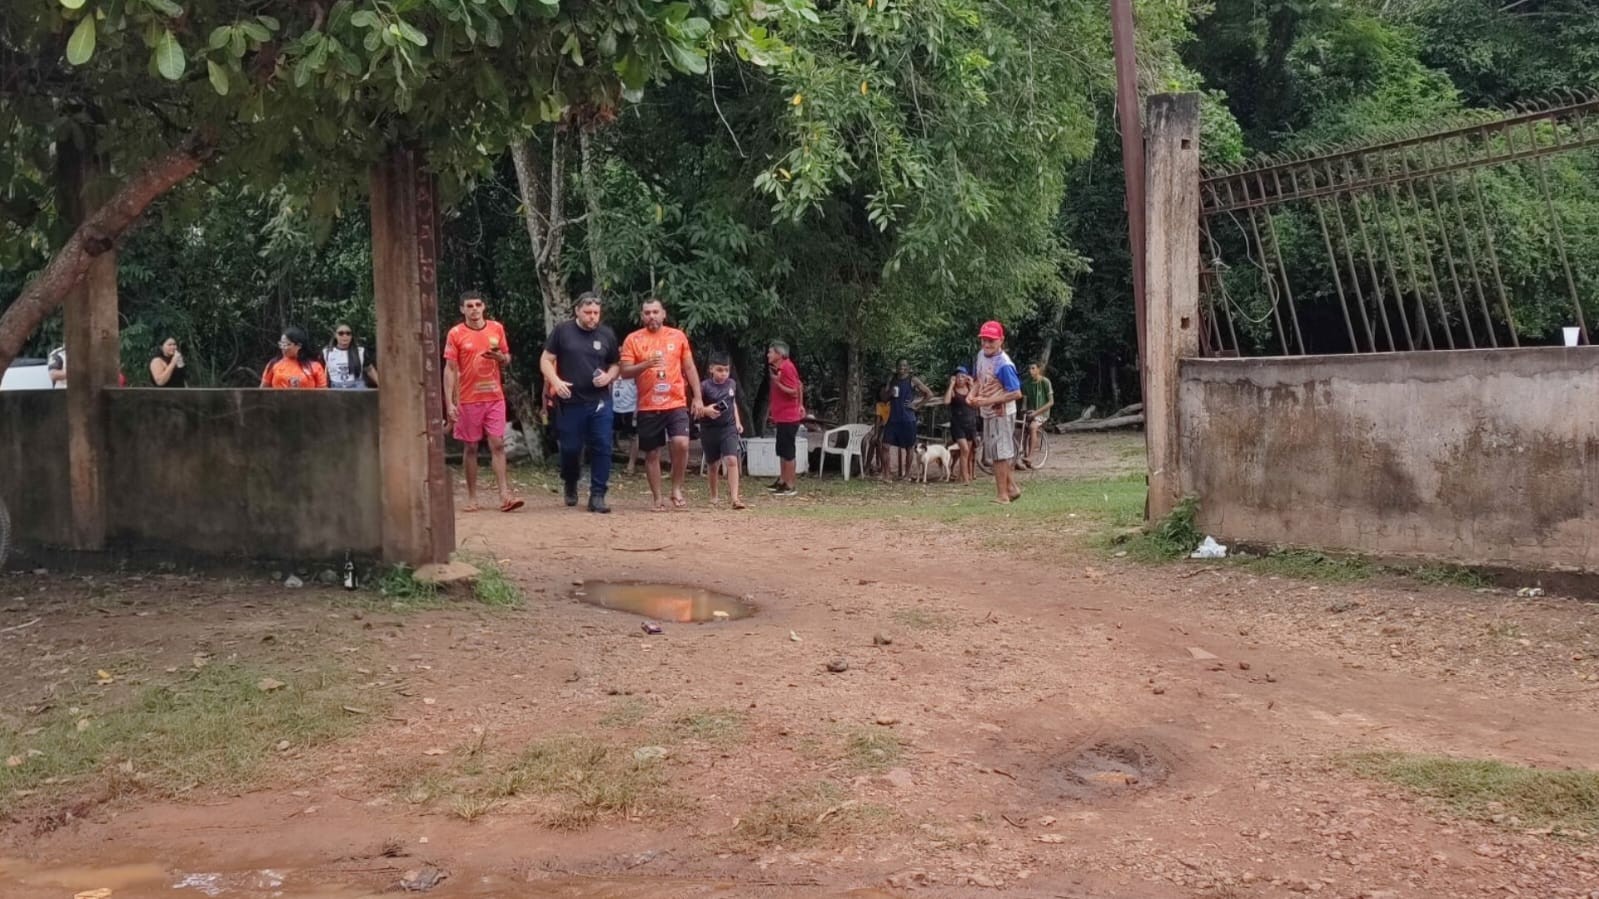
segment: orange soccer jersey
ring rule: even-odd
[[[646,328],[635,331],[628,336],[621,350],[622,365],[633,365],[651,358],[658,349],[664,356],[659,366],[652,366],[637,376],[638,412],[668,411],[686,406],[686,385],[683,372],[685,360],[692,357],[687,335],[677,329],[663,326],[659,331],[652,333]]]
[[[328,388],[327,372],[320,362],[313,360],[279,358],[268,365],[263,374],[260,386],[264,388],[283,389],[301,389]]]
[[[509,346],[503,326],[498,321],[486,321],[482,329],[473,329],[463,322],[454,326],[447,335],[444,359],[456,362],[459,373],[459,403],[493,402],[504,399],[500,365],[486,354],[492,349],[510,355]]]

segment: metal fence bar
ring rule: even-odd
[[[1476,347],[1476,339],[1461,279],[1447,225],[1438,194],[1436,180],[1428,178],[1427,187],[1433,213],[1438,226],[1443,249],[1448,263],[1448,268],[1462,322],[1470,345]],[[1487,340],[1491,346],[1497,347],[1491,320],[1487,316],[1487,308],[1484,302],[1482,307]],[[1422,144],[1420,148],[1424,165],[1430,163],[1428,145]],[[1471,262],[1472,276],[1476,278],[1475,259]],[[1454,205],[1458,211],[1458,200]],[[1481,295],[1479,286],[1479,300]]]
[[[1387,230],[1383,225],[1380,204],[1374,193],[1372,203],[1374,211],[1373,221],[1379,237],[1383,258],[1386,263],[1390,282],[1396,301],[1395,305],[1400,318],[1408,349],[1415,350],[1417,345],[1405,308],[1405,294],[1399,281],[1394,254],[1387,237]],[[1369,178],[1370,170],[1369,159],[1361,158],[1362,165]],[[1430,337],[1423,328],[1423,333],[1427,338],[1430,346]]]
[[[1351,195],[1350,200],[1358,230],[1360,234],[1372,286],[1377,298],[1378,313],[1391,348],[1397,351],[1398,345],[1395,339],[1384,295],[1382,283],[1375,262],[1376,258],[1360,208],[1359,195]],[[1406,349],[1414,351],[1415,347],[1406,323],[1404,333]],[[1403,298],[1396,295],[1396,303],[1402,304]],[[1349,167],[1347,159],[1344,166]]]
[[[1414,182],[1406,181],[1405,188],[1416,223],[1416,227],[1420,235],[1422,256],[1426,262],[1433,294],[1439,315],[1439,320],[1442,325],[1450,350],[1457,347],[1442,291],[1442,287],[1428,242],[1425,227],[1426,223],[1414,189]],[[1401,156],[1400,163],[1402,168],[1408,170],[1408,159]],[[1474,342],[1467,344],[1474,349]]]
[[[1321,201],[1316,200],[1311,202],[1315,209],[1319,226],[1327,253],[1332,265],[1335,287],[1351,348],[1355,352],[1360,352],[1360,346],[1356,336],[1344,288],[1341,270],[1332,243]],[[1290,179],[1294,189],[1298,189],[1296,171],[1290,170]]]
[[[1297,308],[1287,270],[1282,258],[1280,241],[1274,220],[1269,207],[1261,211],[1266,221],[1268,232],[1271,238],[1273,253],[1277,261],[1277,267],[1282,276],[1283,290],[1288,302],[1289,315],[1293,328],[1294,335],[1301,354],[1307,353],[1299,320]]]
[[[1576,323],[1584,342],[1588,342],[1588,330],[1566,247],[1564,232],[1558,212],[1553,202],[1547,178],[1547,158],[1539,155],[1535,160],[1534,165],[1555,237],[1555,242],[1569,292]],[[1537,137],[1529,123],[1529,135],[1536,144]]]
[[[1339,201],[1335,198],[1329,202],[1333,209],[1346,259],[1351,275],[1351,281],[1357,297],[1357,306],[1372,352],[1377,352],[1376,334],[1367,313],[1365,296],[1361,286],[1359,272]],[[1388,339],[1390,351],[1397,348],[1388,329],[1388,325],[1384,315],[1383,327]],[[1380,306],[1380,288],[1378,296]]]

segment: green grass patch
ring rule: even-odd
[[[376,577],[368,579],[365,590],[355,596],[354,601],[362,606],[400,611],[412,611],[438,609],[447,606],[447,599],[434,585],[416,580],[412,569],[402,564],[383,570]]]
[[[1517,818],[1523,827],[1550,828],[1558,832],[1578,831],[1589,836],[1599,833],[1599,772],[1537,769],[1491,761],[1430,756],[1393,752],[1359,754],[1344,760],[1351,769],[1364,776],[1396,783],[1427,797],[1438,800],[1455,813],[1470,818],[1492,820],[1499,815]]]
[[[629,748],[587,735],[569,734],[535,742],[516,755],[489,760],[475,751],[448,767],[419,769],[402,778],[398,794],[403,801],[418,806],[436,806],[469,823],[520,800],[533,804],[533,813],[552,829],[581,830],[607,818],[632,816],[680,805],[665,791],[666,777],[661,759],[638,761]]]
[[[546,813],[546,823],[557,829],[580,830],[607,816],[632,816],[662,801],[665,778],[660,761],[638,762],[627,749],[580,735],[567,735],[533,743],[507,768],[495,775],[481,797],[499,800],[529,793],[556,801]]]
[[[1382,569],[1359,557],[1335,557],[1312,551],[1288,550],[1257,557],[1238,558],[1232,566],[1258,575],[1330,583],[1350,583],[1369,579],[1381,573]]]
[[[692,739],[718,746],[730,746],[742,741],[745,729],[743,717],[736,711],[729,709],[698,709],[675,715],[669,727],[669,737],[676,740]]]
[[[894,611],[891,615],[891,619],[898,624],[912,630],[948,630],[954,628],[954,622],[951,617],[943,613],[916,608],[908,608]]]
[[[649,703],[637,697],[630,697],[616,703],[613,708],[599,719],[600,726],[610,728],[630,728],[638,725],[649,715],[651,708]]]
[[[903,748],[897,736],[887,728],[867,726],[851,729],[845,733],[843,741],[843,758],[851,770],[858,772],[874,773],[884,771],[900,761],[903,755]]]
[[[470,557],[463,559],[478,568],[480,572],[473,585],[473,593],[477,601],[492,608],[511,609],[519,608],[524,604],[525,598],[519,587],[507,578],[503,571],[494,560],[486,558]]]
[[[1110,545],[1136,561],[1151,562],[1163,562],[1187,557],[1205,538],[1196,525],[1198,501],[1191,497],[1185,499],[1161,522],[1138,533],[1112,539]],[[1141,504],[1137,514],[1131,523],[1136,524],[1144,512]],[[1117,522],[1126,526],[1128,522]]]
[[[843,790],[836,784],[825,781],[794,788],[768,799],[741,815],[729,838],[730,848],[749,851],[781,846],[787,850],[827,844],[851,842],[865,835],[892,827],[898,816],[891,808],[847,799]]]
[[[321,671],[301,673],[269,672],[240,666],[210,665],[174,683],[146,688],[126,703],[98,711],[88,699],[76,706],[64,701],[60,707],[17,728],[0,729],[0,755],[9,761],[0,771],[0,814],[17,800],[83,790],[97,778],[107,778],[118,790],[151,792],[169,797],[195,788],[250,785],[283,740],[295,749],[325,743],[355,730],[365,717],[344,711],[346,705],[360,705],[373,712],[369,696],[356,703],[354,690],[333,672]],[[257,686],[268,676],[287,684],[268,692]]]
[[[808,479],[802,483],[801,496],[758,505],[761,514],[831,520],[905,519],[957,523],[994,519],[1006,523],[1055,521],[1075,515],[1087,524],[1133,525],[1142,519],[1146,488],[1143,474],[1116,478],[1083,480],[1035,476],[1018,481],[1024,492],[1023,500],[1007,507],[993,504],[993,481],[980,481],[970,486],[897,482],[885,484],[875,480]]]

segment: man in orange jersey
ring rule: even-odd
[[[468,496],[463,512],[478,510],[476,491],[478,464],[478,444],[486,438],[490,449],[492,465],[499,487],[502,512],[510,512],[523,507],[523,501],[513,496],[508,479],[504,440],[507,420],[501,369],[510,363],[509,347],[503,326],[486,318],[486,303],[480,291],[471,290],[462,294],[461,307],[464,321],[451,329],[446,338],[444,384],[447,414],[456,438],[464,444],[463,464]]]
[[[660,299],[650,298],[644,302],[640,312],[644,327],[631,333],[624,342],[621,352],[621,376],[637,380],[637,422],[639,449],[646,454],[646,472],[656,511],[667,510],[662,495],[660,452],[669,442],[672,462],[672,507],[679,509],[687,508],[683,487],[689,444],[690,411],[698,417],[704,408],[700,394],[700,378],[686,335],[680,330],[665,325],[666,312]]]

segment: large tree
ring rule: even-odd
[[[567,117],[573,109],[610,110],[672,73],[704,71],[707,47],[720,42],[754,58],[776,50],[763,21],[806,8],[803,0],[717,0],[648,4],[627,0],[300,0],[187,0],[18,0],[0,6],[0,127],[8,146],[0,162],[0,257],[13,265],[43,267],[0,317],[0,370],[7,366],[30,334],[78,283],[93,258],[114,248],[150,204],[205,167],[259,186],[284,182],[301,189],[314,214],[326,221],[337,211],[341,195],[361,189],[366,168],[385,147],[402,141],[423,149],[449,189],[477,172],[522,128]],[[63,187],[91,171],[104,200],[73,221]]]

